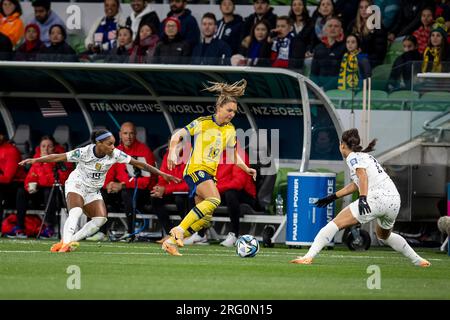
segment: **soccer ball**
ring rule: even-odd
[[[237,255],[243,258],[248,257],[254,257],[259,251],[259,243],[257,239],[251,235],[242,235],[244,236],[240,236],[236,242],[236,251]]]

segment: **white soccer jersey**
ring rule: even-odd
[[[114,163],[129,163],[132,157],[117,149],[114,150],[111,156],[107,155],[99,159],[94,153],[95,144],[90,144],[90,145],[67,152],[66,154],[68,162],[74,162],[78,163],[75,170],[70,175],[68,180],[76,179],[88,188],[99,189],[103,187],[107,172]]]
[[[389,176],[375,158],[371,155],[367,153],[361,152],[351,152],[346,159],[347,164],[349,168],[352,181],[359,187],[359,180],[356,174],[356,168],[365,168],[368,179],[368,189],[371,190],[375,189],[381,183],[385,181],[390,181],[395,189],[395,186]]]

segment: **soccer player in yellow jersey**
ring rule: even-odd
[[[221,204],[220,196],[215,183],[215,177],[217,169],[223,150],[228,149],[234,150],[234,163],[256,180],[256,170],[248,167],[237,153],[236,144],[236,132],[231,122],[237,111],[237,98],[243,95],[247,83],[244,79],[230,85],[225,83],[212,83],[213,85],[204,89],[218,94],[215,114],[198,118],[173,135],[169,144],[168,167],[170,171],[177,164],[177,145],[184,139],[194,136],[194,142],[192,146],[190,157],[184,172],[184,178],[189,187],[189,196],[194,197],[196,205],[189,212],[179,225],[170,230],[171,237],[162,243],[162,249],[172,255],[181,256],[177,247],[182,247],[184,238],[189,236],[203,228],[208,227],[211,222],[214,210]]]

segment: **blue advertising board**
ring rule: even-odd
[[[335,192],[336,178],[336,173],[296,172],[288,172],[287,205],[287,217],[286,240],[286,245],[311,245],[320,229],[333,219],[334,213],[334,202],[323,208],[316,207],[314,204],[319,198],[325,197]]]

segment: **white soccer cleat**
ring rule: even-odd
[[[229,232],[226,239],[219,244],[226,247],[231,247],[235,246],[235,244],[237,240],[237,238],[233,232]]]
[[[88,241],[104,241],[106,237],[106,235],[102,232],[100,231],[91,236],[85,239]]]
[[[189,237],[184,239],[183,241],[184,245],[205,245],[209,244],[207,238],[205,234],[202,238],[197,232],[195,233]]]

